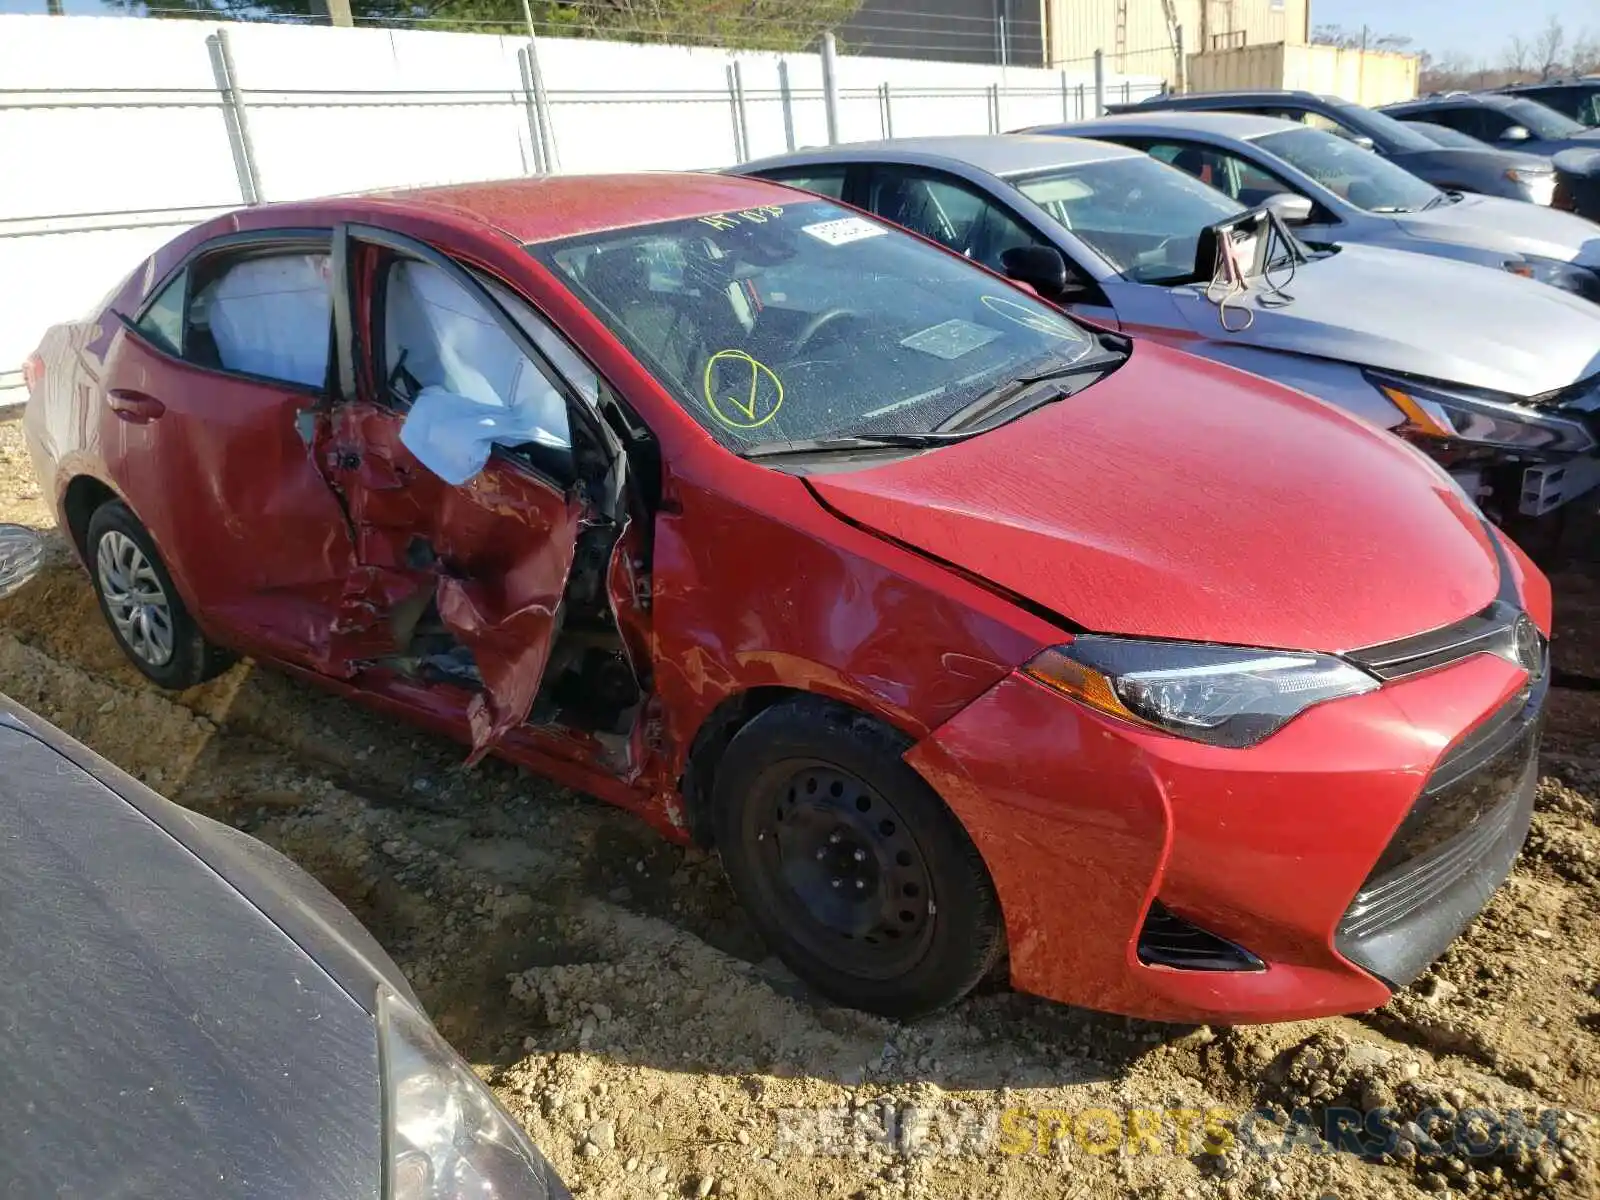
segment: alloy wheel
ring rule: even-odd
[[[162,667],[172,660],[175,648],[174,620],[170,601],[150,560],[134,539],[113,528],[101,536],[96,553],[98,582],[108,612],[120,638],[131,654],[151,666]]]

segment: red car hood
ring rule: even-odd
[[[1397,439],[1312,398],[1240,372],[1140,341],[1130,360],[1107,380],[984,435],[886,466],[809,478],[819,497],[843,518],[974,573],[1094,631],[1294,649],[1338,651],[1369,646],[1450,624],[1486,606],[1497,592],[1498,561],[1478,517],[1442,479]]]

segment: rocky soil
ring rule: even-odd
[[[592,1197],[1216,1197],[1592,1197],[1598,1192],[1591,1113],[1600,1111],[1600,692],[1583,686],[1600,668],[1600,571],[1580,566],[1558,576],[1557,660],[1574,686],[1555,691],[1535,830],[1515,872],[1478,922],[1424,978],[1377,1013],[1268,1028],[1176,1029],[1071,1010],[993,988],[934,1018],[905,1025],[835,1008],[811,995],[769,956],[731,896],[714,858],[665,846],[631,817],[496,762],[465,772],[462,750],[246,663],[196,691],[172,697],[149,687],[118,655],[81,572],[59,545],[52,567],[0,607],[0,688],[178,801],[258,835],[312,870],[370,925],[411,979],[443,1031],[480,1070],[581,1196]],[[1389,1153],[1367,1160],[1301,1133],[1278,1155],[1245,1149],[1241,1115],[1258,1107],[1283,1116],[1324,1107],[1396,1108],[1408,1117]],[[1504,1144],[1485,1154],[1432,1154],[1431,1133],[1469,1109],[1564,1112],[1541,1146]],[[15,425],[0,425],[0,519],[49,526]],[[1198,1110],[1187,1138],[1168,1115],[1153,1141],[1116,1136],[1099,1110]],[[1256,1138],[1271,1147],[1286,1140],[1257,1117]],[[837,1152],[808,1153],[822,1139]]]

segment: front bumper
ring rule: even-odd
[[[1470,774],[1498,799],[1467,823],[1465,842],[1423,837],[1418,854],[1385,857],[1421,807],[1461,814],[1463,806],[1422,805],[1454,761],[1514,703],[1536,733],[1544,691],[1528,697],[1529,673],[1499,657],[1481,653],[1354,697],[1312,708],[1265,742],[1248,750],[1219,749],[1133,727],[1072,704],[1020,674],[1011,676],[912,750],[907,759],[940,792],[967,828],[991,872],[1006,918],[1013,985],[1060,1002],[1158,1020],[1233,1024],[1301,1019],[1374,1008],[1442,951],[1505,877],[1526,833],[1534,776],[1530,751],[1515,778],[1490,777],[1523,742],[1491,755]],[[1391,907],[1369,922],[1374,891],[1426,870],[1435,886],[1411,888],[1418,903]]]

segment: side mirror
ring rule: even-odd
[[[1366,150],[1376,152],[1376,146],[1372,138],[1365,135],[1357,134],[1350,136],[1349,140],[1358,146]]]
[[[35,531],[23,526],[5,524],[0,526],[0,598],[10,595],[28,581],[40,568],[43,555],[43,540]]]
[[[1498,140],[1505,142],[1523,142],[1531,139],[1532,135],[1527,127],[1519,125],[1513,125],[1503,131]]]
[[[1279,193],[1269,197],[1262,206],[1272,212],[1280,221],[1289,226],[1304,224],[1310,220],[1313,212],[1313,203],[1309,198],[1291,193]]]
[[[1044,299],[1058,302],[1069,298],[1083,289],[1071,277],[1065,257],[1054,247],[1039,245],[1011,247],[1002,253],[1001,262],[1004,274],[1019,283],[1026,285]]]

